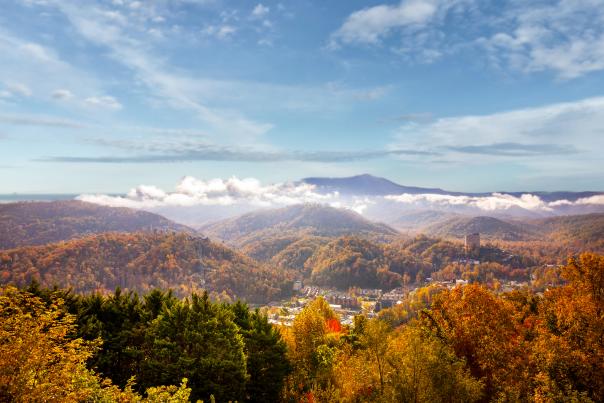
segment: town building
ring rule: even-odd
[[[480,249],[480,234],[478,233],[473,233],[471,234],[467,234],[465,237],[465,251],[468,252],[476,251]]]

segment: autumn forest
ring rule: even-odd
[[[0,252],[0,314],[2,321],[0,348],[0,401],[147,402],[495,402],[598,402],[604,393],[604,263],[600,215],[549,221],[543,240],[510,240],[500,236],[501,225],[489,236],[492,220],[482,220],[485,239],[477,249],[470,249],[455,236],[405,235],[383,224],[375,224],[353,213],[314,204],[233,218],[196,230],[150,213],[104,207],[78,202],[0,204],[0,226],[4,243]]]

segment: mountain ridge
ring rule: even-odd
[[[0,250],[31,245],[37,245],[68,240],[92,234],[107,232],[126,232],[155,230],[168,230],[180,232],[196,233],[193,229],[184,225],[176,223],[158,214],[145,211],[119,207],[110,207],[74,200],[63,200],[59,201],[35,201],[0,204]]]
[[[372,222],[354,211],[316,204],[299,204],[282,208],[258,211],[206,225],[199,229],[208,236],[242,247],[250,242],[259,241],[268,237],[277,236],[281,237],[294,235],[299,236],[306,235],[323,236],[338,236],[351,233],[384,236],[397,236],[398,232],[385,224]]]
[[[291,281],[285,269],[274,270],[269,266],[264,265],[239,252],[201,236],[178,232],[135,232],[131,233],[109,232],[44,245],[28,246],[0,251],[0,285],[11,284],[24,287],[34,279],[44,286],[70,287],[76,293],[111,292],[117,287],[143,293],[155,288],[172,289],[180,297],[202,288],[218,294],[225,293],[234,298],[242,298],[251,302],[267,302],[279,296],[287,295],[291,290]]]
[[[569,201],[575,201],[579,199],[599,195],[603,195],[604,191],[503,191],[481,192],[467,192],[451,191],[439,188],[422,187],[401,185],[388,179],[368,174],[361,174],[348,177],[309,177],[301,179],[300,182],[316,186],[317,190],[321,193],[327,193],[338,192],[344,195],[355,195],[380,196],[401,194],[405,193],[412,194],[432,194],[462,196],[472,196],[476,197],[492,195],[494,193],[500,193],[519,197],[524,194],[532,194],[538,196],[546,202],[565,199]]]

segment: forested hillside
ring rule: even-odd
[[[531,224],[541,228],[552,239],[563,242],[581,242],[592,245],[604,247],[604,214],[595,213],[590,214],[554,217],[531,222]]]
[[[303,271],[307,260],[316,253],[320,247],[330,242],[331,238],[325,237],[307,236],[309,237],[303,237],[291,243],[286,247],[281,250],[270,259],[272,263],[279,267],[290,268],[300,272]]]
[[[0,250],[29,245],[40,245],[103,232],[128,232],[157,229],[191,232],[195,232],[186,226],[175,223],[157,214],[125,208],[112,208],[79,201],[69,201],[39,202],[24,202],[5,204],[0,204]]]
[[[389,266],[384,256],[384,251],[381,246],[359,238],[339,238],[320,248],[306,263],[306,267],[311,270],[311,278],[313,283],[324,286],[334,286],[340,289],[347,289],[354,286],[370,288],[393,288],[401,283],[399,275],[389,270]]]
[[[206,294],[195,294],[181,301],[168,292],[155,290],[141,297],[119,291],[109,295],[78,296],[61,290],[46,290],[34,285],[22,291],[8,286],[0,290],[0,401],[43,401],[164,402],[183,403],[191,401],[290,402],[534,402],[599,402],[604,393],[604,294],[604,257],[587,253],[570,260],[560,273],[566,283],[536,295],[527,289],[501,293],[478,284],[447,288],[436,285],[417,289],[391,308],[383,309],[373,320],[362,314],[355,316],[353,325],[345,325],[322,297],[307,302],[289,326],[273,326],[262,311],[252,311],[244,304],[213,303]]]
[[[385,225],[369,221],[353,211],[325,206],[326,205],[302,204],[280,209],[264,210],[243,215],[239,217],[218,222],[201,228],[202,232],[213,238],[224,240],[234,245],[243,246],[253,243],[262,242],[270,238],[300,237],[309,235],[316,236],[327,236],[331,237],[352,234],[359,236],[382,238],[397,236],[397,231]]]
[[[539,219],[529,219],[523,220],[485,216],[464,216],[460,215],[453,217],[449,214],[428,211],[404,216],[402,226],[407,225],[407,229],[416,232],[425,233],[434,237],[463,239],[466,234],[477,232],[481,234],[481,238],[492,241],[529,242],[536,242],[545,241],[554,242],[565,247],[576,247],[580,245],[579,250],[604,250],[604,214],[599,213],[550,217]],[[421,227],[421,222],[428,223]]]
[[[233,250],[204,238],[182,233],[147,232],[143,233],[107,233],[53,244],[0,251],[0,283],[5,284],[27,285],[31,280],[36,280],[47,286],[71,287],[77,292],[109,292],[117,287],[144,292],[155,288],[174,289],[178,295],[187,295],[193,291],[203,289],[256,302],[267,302],[274,298],[287,295],[291,290],[290,272],[283,269],[275,270]]]
[[[419,232],[432,224],[440,223],[452,218],[460,217],[461,215],[449,212],[436,210],[422,210],[418,211],[414,211],[406,212],[401,215],[398,215],[390,224],[395,228],[403,232],[407,231],[414,232]]]
[[[447,219],[430,225],[423,230],[428,234],[435,237],[449,237],[462,238],[466,235],[472,233],[480,233],[483,239],[495,239],[512,241],[538,239],[539,235],[538,229],[527,226],[523,226],[517,223],[509,222],[489,216],[479,216],[477,217],[459,217]]]
[[[315,249],[314,253],[307,258],[304,263],[305,272],[315,284],[342,289],[353,287],[390,289],[405,284],[421,282],[434,271],[451,261],[465,256],[462,245],[440,240],[421,237],[387,244],[374,242],[356,237],[341,237]]]

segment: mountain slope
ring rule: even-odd
[[[480,233],[482,238],[492,239],[496,239],[512,241],[534,239],[537,237],[537,231],[530,227],[504,221],[493,217],[483,216],[476,217],[456,217],[432,224],[423,230],[428,234],[439,237],[450,237],[461,238],[470,233]]]
[[[114,231],[127,232],[155,229],[194,232],[193,230],[183,225],[177,224],[157,214],[124,208],[114,208],[73,200],[67,201],[39,202],[24,202],[5,204],[0,204],[0,249],[6,249],[29,245],[37,245],[66,240],[90,234]]]
[[[511,195],[515,197],[520,197],[524,194],[532,194],[538,196],[543,200],[547,202],[559,200],[575,201],[579,199],[604,194],[603,192],[591,191],[578,192],[562,191],[547,192],[541,191],[523,191],[519,192],[499,191],[493,190],[493,192],[458,192],[445,190],[438,188],[430,188],[407,186],[401,185],[384,178],[374,176],[367,174],[357,175],[357,176],[337,178],[321,177],[311,177],[302,179],[301,182],[314,185],[319,192],[324,193],[338,192],[345,196],[356,195],[374,196],[395,195],[406,193],[409,194],[432,194],[462,196],[489,196],[494,192]]]
[[[400,241],[389,244],[378,243],[352,236],[346,236],[332,240],[328,243],[318,247],[304,263],[304,273],[310,276],[311,283],[324,286],[345,289],[352,287],[392,289],[405,283],[421,281],[435,269],[453,259],[462,255],[462,246],[458,243],[454,243],[422,237]]]
[[[297,238],[310,235],[317,236],[338,236],[346,234],[353,234],[365,236],[384,237],[398,235],[395,230],[383,224],[375,223],[369,221],[353,211],[318,205],[304,204],[278,209],[249,213],[239,217],[222,221],[203,227],[202,231],[209,236],[226,241],[236,246],[244,246],[253,242],[259,242],[271,238]]]
[[[338,192],[344,195],[389,195],[406,193],[415,194],[425,193],[440,194],[452,194],[441,189],[435,188],[427,188],[404,186],[395,183],[384,178],[376,177],[368,174],[364,174],[350,177],[338,178],[331,178],[311,177],[302,179],[301,182],[317,186],[318,191],[323,193]]]
[[[459,217],[459,214],[444,211],[432,210],[422,210],[418,211],[408,212],[399,216],[389,224],[395,228],[402,231],[420,231],[424,228],[434,224],[440,223],[453,218]]]
[[[117,287],[144,292],[155,288],[174,289],[178,295],[186,295],[201,288],[218,293],[226,292],[230,296],[243,298],[253,302],[267,302],[277,297],[285,296],[292,288],[285,269],[274,270],[222,245],[214,243],[205,238],[179,233],[106,233],[42,246],[24,247],[0,252],[0,284],[13,284],[24,286],[34,279],[47,286],[71,287],[76,292],[112,291]]]
[[[462,216],[438,221],[425,227],[422,231],[432,236],[462,238],[469,233],[479,232],[483,238],[494,240],[517,241],[549,240],[561,243],[578,242],[584,245],[595,245],[604,244],[604,214],[600,213],[593,214],[571,215],[529,220],[522,222],[513,220],[509,221],[487,216],[470,217]]]
[[[598,242],[604,243],[604,214],[600,213],[576,215],[554,217],[531,221],[530,224],[539,228],[551,238],[557,240],[578,241],[591,243]]]
[[[323,237],[310,236],[301,238],[285,247],[271,258],[271,263],[278,267],[295,269],[298,272],[304,272],[306,261],[322,246],[331,241],[331,238]]]

